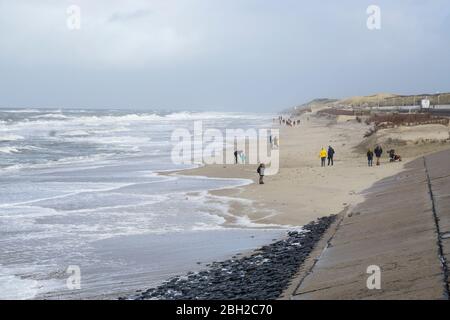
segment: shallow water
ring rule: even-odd
[[[170,275],[195,269],[199,261],[207,262],[257,247],[281,235],[283,230],[256,230],[242,224],[242,229],[224,229],[222,224],[228,212],[228,199],[210,196],[207,190],[246,184],[247,180],[157,175],[159,171],[189,168],[189,165],[175,165],[170,160],[170,135],[175,128],[192,128],[192,120],[203,120],[204,126],[222,129],[230,128],[270,127],[270,116],[242,114],[196,113],[145,113],[114,111],[62,110],[2,110],[0,114],[0,298],[26,299],[47,297],[56,298],[78,298],[113,297],[128,290],[159,283]],[[81,271],[81,290],[69,290],[65,284],[69,274],[65,272],[70,265],[79,266]]]

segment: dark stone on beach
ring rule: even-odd
[[[259,299],[263,300],[276,299],[286,289],[294,275],[313,249],[315,245],[335,219],[335,215],[321,218],[304,226],[300,231],[295,230],[287,232],[286,238],[260,248],[254,251],[252,255],[239,258],[237,253],[232,259],[220,262],[215,261],[207,265],[208,269],[195,273],[190,271],[183,279],[179,276],[168,280],[158,287],[149,289],[126,299],[135,299],[140,300],[147,299],[192,300],[204,299],[213,300],[243,299],[252,300]]]

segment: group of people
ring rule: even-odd
[[[238,164],[238,158],[240,158],[241,162],[241,163],[245,164],[246,157],[244,152],[241,150],[235,150],[234,152],[235,164]]]
[[[288,126],[293,126],[300,125],[300,121],[298,118],[297,120],[288,118],[289,119],[286,119],[281,116],[279,116],[278,119],[279,124],[282,125],[282,124]],[[275,119],[274,120],[275,122]]]
[[[324,167],[325,167],[326,161],[328,158],[328,166],[333,166],[334,164],[334,158],[335,150],[330,146],[328,146],[328,150],[322,147],[322,148],[319,154],[319,158],[321,159],[321,166]]]
[[[375,149],[373,151],[369,148],[367,152],[367,153],[368,166],[373,166],[373,159],[374,155],[375,155],[377,159],[376,164],[377,166],[380,165],[380,159],[383,152],[383,150],[380,145],[376,145]]]
[[[335,154],[335,150],[329,145],[327,151],[323,146],[319,154],[319,158],[321,159],[321,167],[326,167],[326,161],[328,158],[328,166],[333,166],[334,162],[333,159]],[[370,149],[368,149],[367,154],[368,166],[373,166],[373,160],[375,155],[376,161],[376,166],[380,165],[380,160],[383,153],[383,149],[380,145],[376,145],[373,151]],[[396,154],[394,148],[388,151],[390,162],[403,161],[400,155]]]
[[[270,135],[269,138],[270,144],[272,149],[274,148],[278,149],[279,147],[279,140],[277,136],[274,136]]]
[[[376,160],[376,166],[380,165],[380,159],[383,152],[383,150],[381,146],[380,145],[376,145],[375,149],[373,151],[369,148],[367,152],[368,167],[369,166],[373,166],[373,158],[375,154]],[[402,159],[400,155],[396,154],[394,149],[392,149],[388,151],[390,162],[401,161],[402,161]]]
[[[330,166],[334,166],[334,159],[335,151],[332,146],[328,146],[328,150],[322,147],[319,154],[319,157],[321,161],[321,167],[325,167],[326,165]],[[368,149],[367,154],[368,166],[373,166],[373,161],[374,155],[376,158],[376,166],[380,165],[380,159],[383,153],[383,149],[380,145],[376,145],[373,151],[370,149]],[[394,148],[388,151],[390,162],[403,161],[400,155],[396,154]],[[257,168],[257,172],[259,175],[259,184],[264,184],[264,176],[265,166],[262,162]]]
[[[326,161],[328,158],[328,166],[333,166],[334,162],[333,159],[335,154],[335,150],[329,145],[327,151],[323,146],[319,154],[319,158],[321,159],[321,167],[326,167]],[[375,155],[376,158],[376,166],[380,165],[380,159],[383,153],[383,149],[380,145],[376,145],[373,151],[370,149],[368,149],[367,154],[368,166],[373,166],[373,161]],[[396,154],[394,148],[388,151],[390,162],[403,161],[400,155]]]
[[[390,162],[401,161],[402,161],[402,159],[400,155],[396,154],[394,149],[392,149],[388,151],[388,153],[390,158]]]

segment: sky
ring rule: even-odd
[[[326,1],[275,0],[40,0],[0,0],[0,107],[117,108],[160,110],[262,111],[271,112],[301,104],[315,98],[339,98],[385,92],[406,94],[443,92],[450,91],[450,7],[447,0],[420,1],[416,0],[358,0]],[[366,9],[375,4],[380,10],[379,29],[368,29],[367,22],[373,14]],[[74,5],[80,10],[79,15],[68,9]]]

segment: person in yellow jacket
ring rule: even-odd
[[[323,146],[320,152],[319,156],[321,160],[321,166],[324,167],[325,167],[325,163],[327,156],[327,152]]]

